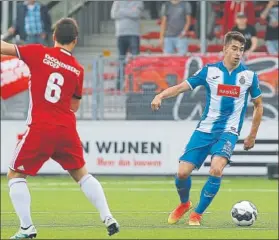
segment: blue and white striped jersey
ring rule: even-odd
[[[250,93],[252,99],[258,98],[261,94],[258,77],[254,72],[248,70],[246,66],[240,63],[238,67],[231,72],[230,73],[221,61],[214,64],[209,64],[205,66],[188,79],[186,81],[192,90],[199,86],[204,86],[206,90],[206,105],[203,114],[199,123],[196,129],[205,132],[230,132],[236,134],[240,133],[245,115],[248,102],[248,97]]]

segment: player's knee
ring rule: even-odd
[[[221,167],[215,166],[214,166],[210,168],[210,172],[209,172],[211,176],[221,177],[222,176],[222,172],[223,172]]]
[[[185,179],[189,176],[188,172],[187,172],[183,169],[179,169],[177,173],[177,177],[180,179]]]
[[[189,177],[194,168],[194,165],[190,163],[181,161],[179,164],[178,172],[177,173],[177,177],[180,179],[185,179]]]

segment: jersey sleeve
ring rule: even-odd
[[[43,51],[44,47],[42,45],[36,44],[31,44],[29,45],[22,45],[18,46],[16,45],[15,44],[18,57],[20,59],[23,61],[30,67],[33,65],[38,63],[38,56],[40,56]]]
[[[253,77],[252,85],[250,87],[250,94],[252,99],[255,99],[259,97],[260,95],[261,97],[261,92],[259,84],[259,80],[257,74],[255,73]]]
[[[204,67],[203,68],[199,70],[195,73],[189,78],[185,80],[188,84],[190,86],[191,90],[195,89],[198,86],[205,85],[206,81],[207,73],[207,68],[206,66]]]
[[[84,72],[83,68],[80,72],[80,73],[77,84],[75,92],[73,96],[73,98],[78,99],[82,99],[83,84],[84,78]]]

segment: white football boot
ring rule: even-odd
[[[36,229],[32,224],[29,228],[25,229],[20,228],[18,232],[13,236],[9,239],[29,239],[36,238],[37,234],[37,230]]]

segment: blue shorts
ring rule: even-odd
[[[211,133],[207,133],[196,130],[191,137],[189,142],[186,147],[184,154],[179,158],[180,161],[184,161],[192,163],[197,169],[199,169],[207,157],[208,155],[215,156],[213,155],[220,156],[227,158],[229,164],[230,158],[233,152],[235,145],[238,140],[238,136],[232,133],[228,132]]]

